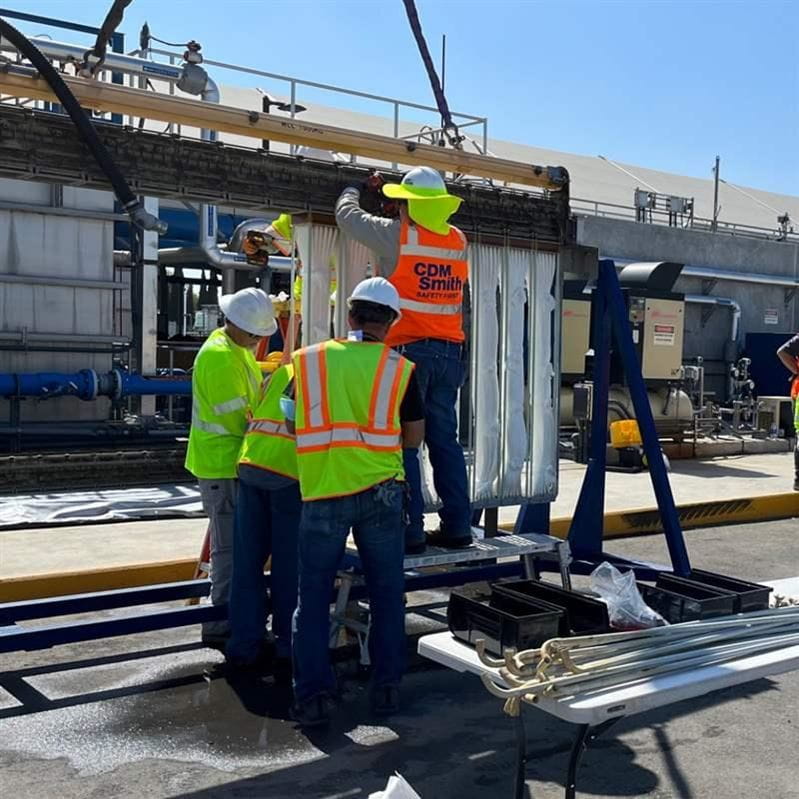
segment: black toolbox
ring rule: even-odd
[[[537,580],[527,579],[525,580],[511,580],[494,583],[492,587],[494,592],[522,599],[542,600],[565,610],[564,615],[561,621],[560,636],[602,634],[610,631],[608,608],[605,602],[582,593]]]
[[[733,614],[735,595],[729,592],[721,593],[717,590],[689,582],[684,585],[660,585],[654,586],[638,582],[639,591],[647,605],[658,612],[670,623],[676,623],[711,618]]]
[[[769,609],[769,596],[773,589],[768,586],[750,582],[727,576],[699,569],[695,569],[690,572],[689,578],[693,581],[710,587],[723,589],[732,592],[736,597],[734,605],[734,612],[740,613]]]
[[[447,612],[448,626],[455,637],[472,645],[479,639],[485,639],[487,651],[501,656],[505,649],[512,648],[518,650],[537,648],[548,639],[558,637],[563,610],[547,603],[530,599],[520,599],[499,593],[471,595],[457,589],[451,592]]]

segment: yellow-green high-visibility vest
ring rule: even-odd
[[[192,375],[192,419],[185,468],[199,479],[220,479],[236,477],[238,460],[250,410],[258,403],[262,376],[252,351],[238,345],[220,328],[211,333],[197,354]]]
[[[255,410],[248,424],[240,457],[240,463],[271,471],[298,480],[298,471],[295,438],[288,431],[283,413],[280,407],[280,397],[293,376],[293,366],[287,365],[279,367],[266,382],[263,392],[263,398]]]
[[[399,409],[414,367],[412,363],[382,343],[332,340],[297,351],[293,357],[295,381],[297,455],[301,493],[305,501],[352,495],[390,479],[404,480],[401,427]]]

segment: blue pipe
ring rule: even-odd
[[[65,396],[74,396],[87,401],[93,400],[100,396],[106,396],[118,399],[127,396],[163,395],[184,396],[191,396],[191,380],[186,378],[149,378],[136,374],[129,374],[117,369],[105,374],[98,375],[94,370],[86,369],[73,374],[55,373],[36,373],[28,374],[0,373],[0,396],[9,397],[36,397],[42,399]]]
[[[95,399],[97,395],[98,381],[97,374],[92,370],[87,369],[73,374],[51,373],[11,374],[0,374],[0,396],[17,396],[46,398],[73,395],[85,400]]]
[[[150,395],[165,396],[169,395],[178,396],[190,396],[192,391],[190,378],[150,378],[137,374],[129,374],[116,370],[115,374],[119,376],[121,386],[119,396],[137,396]]]

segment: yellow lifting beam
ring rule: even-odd
[[[265,139],[361,156],[386,162],[394,162],[406,165],[427,165],[437,169],[531,187],[558,190],[569,184],[565,171],[476,154],[374,134],[293,119],[276,118],[259,112],[124,87],[112,84],[62,76],[70,89],[82,106],[104,112],[115,113],[210,130],[261,140]],[[58,101],[46,81],[37,76],[27,76],[0,71],[0,95],[50,101]]]

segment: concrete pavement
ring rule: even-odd
[[[405,709],[395,718],[379,722],[369,716],[364,685],[349,678],[344,684],[345,702],[330,731],[305,735],[286,719],[287,696],[268,681],[259,686],[231,685],[223,679],[205,679],[202,672],[220,657],[197,646],[198,630],[188,628],[17,654],[0,658],[0,777],[4,795],[36,799],[141,799],[242,799],[246,797],[276,799],[362,799],[381,788],[395,769],[404,775],[424,799],[480,799],[511,796],[514,744],[513,725],[475,677],[451,673],[417,660],[404,684]],[[755,797],[799,799],[796,765],[799,674],[791,674],[708,695],[621,722],[589,751],[580,774],[580,796],[589,799],[618,796],[657,799],[751,799]],[[696,531],[687,534],[694,564],[756,580],[789,578],[799,574],[799,531],[793,520]],[[527,712],[531,794],[540,799],[562,798],[567,755],[575,728],[532,709]],[[613,542],[613,552],[653,560],[664,557],[662,538],[649,536]]]

